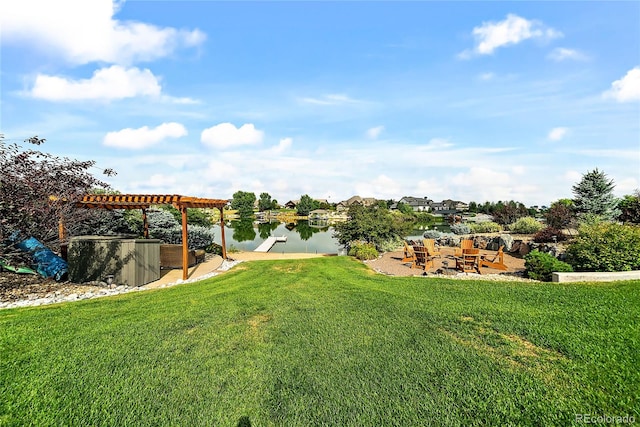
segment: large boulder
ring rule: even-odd
[[[493,250],[497,250],[500,246],[504,246],[504,251],[507,252],[511,252],[514,241],[513,237],[511,235],[507,234],[501,234],[497,239],[498,248],[493,249]]]

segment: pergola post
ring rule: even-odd
[[[187,221],[187,208],[182,205],[180,209],[182,220],[182,250],[183,272],[183,280],[186,280],[188,277],[188,244]]]
[[[223,213],[223,208],[221,207],[219,208],[220,214],[220,221],[221,239],[222,253],[222,257],[225,261],[227,258],[226,248],[225,233],[225,227]]]
[[[143,237],[146,239],[150,238],[149,237],[149,227],[148,223],[147,212],[145,208],[141,208],[142,212],[143,228]]]

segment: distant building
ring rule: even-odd
[[[290,209],[295,209],[299,203],[301,199],[297,199],[293,200],[290,200],[284,204],[284,207]],[[312,199],[321,205],[328,206],[330,205],[327,199]]]
[[[364,198],[356,195],[344,201],[339,202],[336,206],[336,211],[341,211],[348,210],[352,205],[371,206],[377,204],[378,200],[377,199],[368,197]]]
[[[402,203],[411,207],[414,211],[419,212],[429,212],[432,210],[431,205],[433,204],[433,200],[426,198],[428,197],[419,198],[410,196],[406,196],[401,199],[398,203]],[[397,208],[397,202],[391,208]]]
[[[465,211],[469,208],[468,204],[460,201],[456,201],[449,199],[444,200],[441,202],[436,202],[426,197],[421,198],[410,196],[404,196],[399,202],[395,203],[391,206],[391,209],[397,209],[398,203],[402,203],[411,207],[415,212],[427,212],[444,215],[453,214]]]

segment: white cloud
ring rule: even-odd
[[[291,147],[293,141],[292,138],[287,137],[280,140],[278,145],[272,148],[271,151],[274,153],[278,154],[283,152],[289,148]]]
[[[232,165],[226,162],[216,161],[215,160],[210,162],[208,166],[205,174],[208,179],[221,180],[226,179],[228,180],[232,177],[237,173],[237,169]]]
[[[169,123],[164,123],[152,129],[146,126],[136,129],[128,128],[113,132],[109,132],[104,138],[103,142],[106,146],[129,149],[140,149],[149,147],[159,143],[168,138],[178,138],[187,135],[187,129],[181,124],[173,122]]]
[[[563,139],[567,134],[568,132],[568,128],[564,127],[558,127],[551,129],[551,130],[548,134],[547,138],[551,141],[559,141]]]
[[[447,140],[448,139],[440,138],[432,138],[423,148],[430,150],[441,150],[447,148],[452,147],[454,144]]]
[[[116,20],[114,16],[125,1],[109,0],[64,0],[52,1],[32,0],[4,1],[0,10],[0,26],[3,43],[26,42],[52,55],[60,57],[73,64],[83,64],[99,61],[121,64],[130,64],[137,61],[149,61],[166,56],[174,52],[177,48],[201,45],[207,36],[199,30],[179,30],[168,27],[159,27],[141,22]]]
[[[30,92],[32,97],[53,101],[107,100],[112,100],[143,96],[160,96],[161,88],[158,78],[148,69],[141,70],[137,68],[124,68],[115,64],[110,67],[97,70],[90,79],[73,80],[58,76],[38,75]]]
[[[640,66],[637,66],[628,71],[626,75],[622,79],[614,81],[611,86],[611,88],[602,95],[607,98],[612,98],[619,102],[627,102],[640,100]]]
[[[548,56],[548,58],[558,62],[568,60],[585,61],[589,59],[588,56],[576,50],[566,48],[558,47],[553,50]]]
[[[351,98],[349,96],[342,94],[328,94],[318,98],[314,98],[308,97],[300,99],[304,103],[316,105],[334,105],[349,104],[360,103],[361,101]]]
[[[474,54],[484,55],[491,54],[498,48],[517,44],[528,39],[538,39],[547,40],[563,36],[562,33],[546,26],[538,21],[526,19],[513,14],[508,14],[505,20],[497,22],[487,22],[473,29],[472,33],[476,41],[476,45],[472,51],[467,50],[458,55],[462,59],[468,59]]]
[[[363,197],[375,197],[384,199],[399,198],[398,194],[400,193],[402,189],[401,185],[386,175],[382,174],[369,181],[356,183],[354,187],[355,193],[360,195]]]
[[[226,148],[244,145],[253,145],[260,144],[263,139],[264,132],[256,129],[253,124],[245,124],[239,128],[230,123],[222,123],[203,130],[201,134],[201,142],[206,145],[213,148]]]
[[[381,133],[384,129],[384,126],[379,126],[368,129],[366,133],[367,137],[371,139],[377,139]]]
[[[494,77],[495,79],[495,74],[491,72],[487,72],[480,75],[479,74],[479,79],[484,81],[488,81],[493,79]]]

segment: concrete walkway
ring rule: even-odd
[[[216,255],[211,258],[188,269],[188,275],[187,280],[192,280],[205,275],[212,273],[222,265],[223,259],[221,256]],[[182,280],[183,269],[178,268],[177,269],[161,270],[161,278],[153,282],[144,285],[145,288],[152,289],[162,287],[168,284],[177,282]]]

